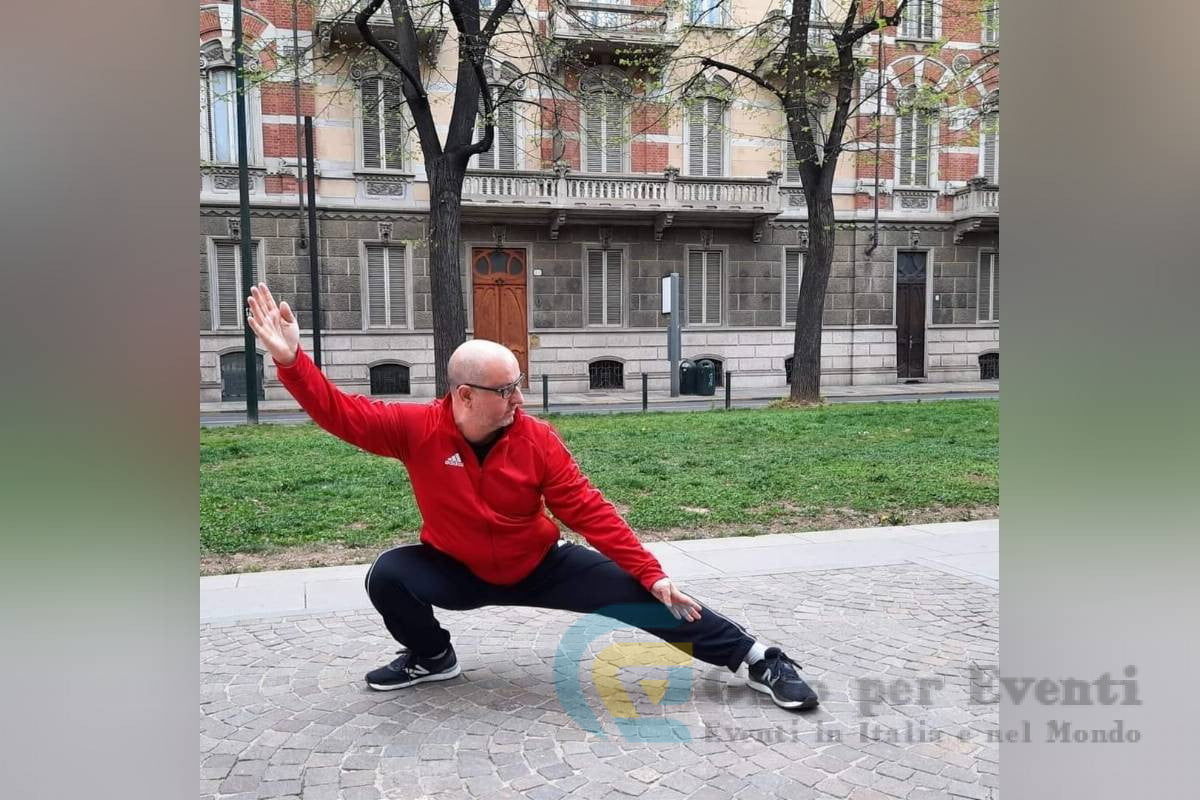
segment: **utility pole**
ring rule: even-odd
[[[234,49],[236,92],[236,122],[240,219],[240,253],[242,296],[248,314],[248,300],[256,275],[256,262],[252,253],[250,216],[246,100],[243,51],[242,0],[233,0]],[[256,338],[250,326],[243,321],[246,388],[246,408],[248,425],[259,423],[258,404],[258,379]]]
[[[308,225],[308,247],[310,272],[313,340],[313,360],[318,369],[322,367],[321,352],[321,320],[319,263],[318,248],[318,228],[316,210],[316,192],[313,120],[311,116],[304,116],[304,127],[305,150],[307,159]]]

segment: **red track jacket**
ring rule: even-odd
[[[665,574],[656,558],[643,547],[628,524],[583,474],[552,426],[517,409],[514,420],[481,465],[454,422],[449,395],[425,404],[389,403],[340,391],[318,369],[302,349],[291,366],[276,365],[279,379],[316,423],[334,435],[369,452],[401,460],[406,467],[423,520],[420,541],[460,561],[482,580],[499,585],[512,585],[528,575],[559,539],[559,529],[546,513],[546,509],[649,588]]]

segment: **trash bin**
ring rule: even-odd
[[[679,368],[680,372],[679,391],[680,395],[690,395],[696,393],[696,389],[697,371],[695,363],[690,360],[685,359],[680,362]]]
[[[715,394],[716,380],[716,365],[711,359],[702,359],[696,363],[696,373],[695,394],[703,396],[711,396]]]

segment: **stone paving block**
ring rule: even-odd
[[[578,672],[586,701],[608,738],[581,728],[556,694],[554,656],[558,640],[578,615],[503,607],[481,612],[438,611],[439,620],[452,633],[464,670],[463,679],[381,695],[364,689],[361,676],[394,647],[373,611],[345,611],[207,624],[202,628],[201,750],[202,790],[218,800],[297,797],[303,800],[411,800],[437,798],[595,797],[828,798],[878,800],[916,796],[993,800],[999,748],[984,743],[984,732],[998,726],[998,707],[968,704],[968,665],[998,661],[997,592],[989,586],[916,563],[804,571],[802,582],[786,574],[750,575],[730,581],[689,580],[689,587],[707,603],[804,659],[804,673],[822,691],[823,706],[810,714],[787,713],[744,686],[744,677],[698,664],[691,697],[682,704],[658,707],[638,696],[636,730],[648,732],[652,716],[666,716],[685,724],[694,738],[673,743],[627,741],[615,727],[589,677],[590,659],[612,642],[655,641],[640,631],[616,631],[589,644]],[[857,680],[933,677],[946,680],[930,706],[877,704],[875,717],[861,718],[855,689]],[[969,731],[968,741],[920,742],[893,737],[859,738],[859,722],[902,729],[906,721]]]

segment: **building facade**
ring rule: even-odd
[[[489,61],[486,71],[502,96],[492,150],[474,159],[463,188],[461,258],[469,334],[498,340],[512,348],[535,381],[547,375],[554,391],[599,391],[638,386],[643,373],[657,390],[669,384],[661,277],[677,271],[684,286],[683,357],[712,359],[742,387],[784,387],[788,381],[796,301],[808,240],[806,208],[778,100],[719,73],[682,104],[669,77],[647,82],[644,68],[628,66],[622,48],[665,57],[657,63],[684,63],[675,56],[722,48],[771,15],[772,2],[598,4],[560,0],[534,0],[510,13],[500,29],[514,40],[535,35],[555,44],[558,87],[534,88],[520,59]],[[968,380],[999,376],[998,32],[996,0],[910,4],[903,25],[862,43],[863,74],[834,184],[837,229],[833,269],[825,302],[822,365],[824,385]],[[277,0],[246,0],[243,19],[253,86],[247,93],[255,272],[298,312],[305,346],[312,347],[311,279],[297,184],[298,114],[314,116],[323,366],[328,376],[350,392],[428,398],[434,390],[427,232],[429,187],[399,86],[339,9]],[[232,4],[200,4],[201,161],[201,402],[240,401],[245,393],[232,58]],[[450,116],[457,50],[454,25],[435,8],[418,23],[424,76],[442,136]],[[809,30],[814,43],[831,35],[837,2],[827,0]],[[260,397],[286,399],[268,357],[260,374]],[[395,35],[385,6],[372,22],[382,40]]]

